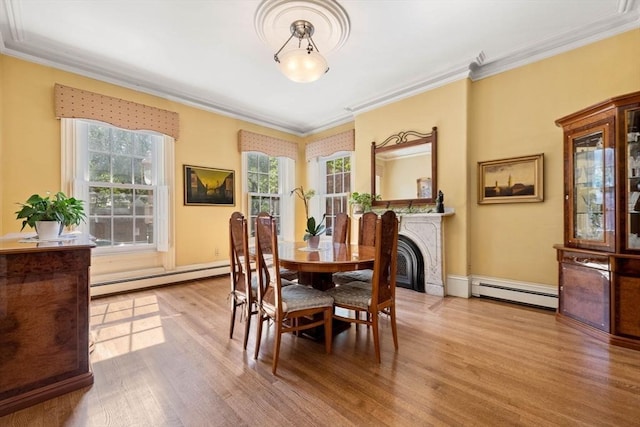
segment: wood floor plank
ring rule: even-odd
[[[556,321],[554,312],[483,299],[440,298],[398,288],[398,315],[399,351],[394,350],[389,320],[383,316],[380,323],[382,364],[376,364],[371,331],[361,324],[335,336],[332,354],[326,355],[323,344],[288,334],[283,337],[277,377],[271,374],[273,330],[265,325],[259,360],[254,360],[255,321],[252,325],[247,352],[242,349],[243,325],[238,321],[233,341],[228,338],[229,305],[227,276],[96,299],[91,304],[92,332],[97,344],[91,356],[95,384],[0,418],[0,426],[300,426],[415,426],[419,425],[618,426],[640,426],[640,352],[605,344]]]

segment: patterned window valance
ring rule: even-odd
[[[251,132],[244,130],[240,130],[238,136],[239,151],[242,152],[251,151],[255,151],[263,153],[273,157],[287,157],[297,161],[298,153],[298,145],[293,142],[287,141],[272,137]]]
[[[179,135],[179,117],[178,113],[83,90],[58,84],[55,84],[55,113],[57,118],[80,118],[97,120],[108,123],[121,128],[132,130],[153,130],[170,136],[177,140]]]
[[[340,151],[355,151],[355,130],[350,130],[335,135],[311,142],[306,147],[306,157],[307,161],[320,156],[327,156]]]

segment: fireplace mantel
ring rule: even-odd
[[[432,213],[398,214],[399,220],[399,235],[402,235],[412,240],[420,250],[424,261],[424,268],[425,292],[431,295],[446,296],[445,281],[446,273],[444,255],[444,218],[455,215],[452,208],[447,208],[444,213]]]

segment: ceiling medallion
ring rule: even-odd
[[[341,48],[348,38],[350,30],[350,24],[348,16],[344,10],[335,0],[309,0],[305,1],[277,0],[264,0],[257,9],[254,20],[254,25],[259,38],[276,52],[274,58],[284,75],[295,82],[309,82],[317,80],[328,71],[327,61],[320,53],[320,48],[325,55]],[[297,43],[292,47],[288,46],[289,42],[294,37]]]

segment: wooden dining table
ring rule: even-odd
[[[352,271],[373,268],[375,256],[375,247],[326,242],[321,242],[318,248],[314,249],[308,247],[306,242],[278,242],[278,251],[280,266],[290,270],[298,271],[298,283],[311,286],[323,291],[334,287],[332,275],[337,272]],[[320,342],[324,342],[324,328],[307,329],[303,335]],[[350,328],[350,323],[334,319],[332,331],[334,335]]]
[[[325,242],[321,242],[317,249],[309,248],[306,242],[279,242],[278,247],[280,266],[292,270],[298,271],[298,283],[312,286],[317,289],[324,291],[334,286],[332,278],[332,273],[367,269],[372,269],[375,256],[375,248],[371,246],[364,246]]]

